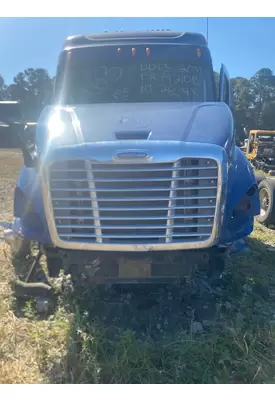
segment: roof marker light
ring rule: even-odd
[[[150,48],[146,48],[146,55],[149,56],[150,56],[151,51]]]
[[[132,56],[135,56],[136,54],[136,48],[132,48]]]

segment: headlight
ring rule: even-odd
[[[55,144],[61,144],[65,145],[74,144],[79,140],[79,123],[76,118],[74,114],[72,109],[64,108],[57,108],[52,114],[49,118],[47,125],[47,129],[48,133],[47,138],[50,144],[53,140]]]
[[[58,110],[56,113],[51,116],[48,122],[48,128],[49,140],[51,140],[60,136],[65,133],[65,123],[61,118],[60,112]]]

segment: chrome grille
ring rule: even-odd
[[[173,163],[94,163],[88,160],[75,160],[55,163],[50,167],[49,176],[50,193],[56,228],[59,237],[62,241],[83,243],[122,244],[146,244],[200,242],[207,241],[210,237],[213,230],[217,196],[218,178],[218,165],[215,160],[202,158],[185,158]]]

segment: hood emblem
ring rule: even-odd
[[[115,156],[114,159],[118,159],[122,160],[129,159],[150,159],[151,157],[145,152],[141,150],[127,150],[125,151],[118,151]]]

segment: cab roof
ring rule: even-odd
[[[86,47],[110,44],[119,44],[119,45],[132,43],[141,44],[150,44],[157,43],[170,44],[168,43],[187,45],[194,45],[200,47],[207,47],[207,42],[205,38],[202,34],[189,32],[183,32],[160,29],[161,30],[133,31],[108,32],[83,35],[70,36],[63,42],[63,50],[66,50],[81,47]]]

